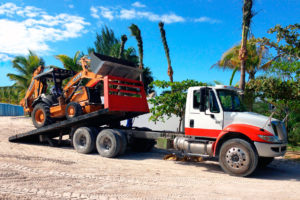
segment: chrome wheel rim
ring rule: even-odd
[[[248,163],[249,163],[249,159],[247,155],[244,151],[243,149],[236,147],[231,147],[231,148],[227,150],[226,155],[226,162],[229,167],[236,170],[241,169],[247,167]]]

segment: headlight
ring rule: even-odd
[[[279,138],[278,140],[277,136],[270,136],[262,135],[258,135],[261,139],[272,143],[280,143]]]

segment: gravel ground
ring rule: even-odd
[[[164,152],[159,150],[154,150],[148,153],[139,153],[127,152],[124,156],[114,159],[101,158],[97,153],[86,155],[77,153],[70,147],[50,147],[46,145],[14,143],[8,142],[8,136],[34,129],[29,118],[19,117],[0,117],[0,199],[123,199],[208,199],[212,200],[217,199],[223,200],[256,199],[286,200],[291,199],[300,200],[300,163],[290,161],[283,159],[276,159],[267,169],[257,171],[251,178],[244,178],[229,176],[223,172],[217,162],[209,161],[198,163],[192,163],[169,161],[163,160]]]

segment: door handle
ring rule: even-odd
[[[194,126],[194,120],[192,118],[190,121],[190,127],[193,128]]]

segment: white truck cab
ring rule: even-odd
[[[281,156],[285,154],[287,146],[287,134],[284,123],[276,119],[251,112],[247,112],[240,99],[239,94],[240,90],[234,87],[229,86],[217,85],[218,86],[196,87],[192,87],[188,89],[185,114],[185,136],[175,138],[174,143],[175,148],[183,151],[188,154],[195,155],[204,155],[212,157],[218,157],[221,167],[230,174],[242,176],[246,176],[252,173],[258,165],[266,165],[270,163],[274,157]]]

